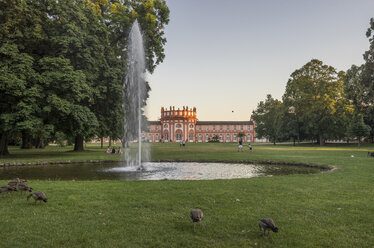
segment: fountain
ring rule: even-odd
[[[123,105],[124,113],[124,136],[123,141],[125,144],[124,154],[126,163],[126,166],[137,166],[139,170],[144,170],[144,167],[142,163],[142,156],[149,154],[146,147],[142,147],[142,139],[141,135],[142,125],[142,109],[146,102],[147,94],[147,90],[145,76],[146,69],[145,66],[145,57],[143,39],[140,27],[137,19],[133,24],[129,34],[128,47],[127,49],[128,65],[127,75],[123,85],[125,98],[125,104]],[[138,143],[138,149],[131,149],[131,143]],[[143,126],[145,126],[145,122],[143,122]]]

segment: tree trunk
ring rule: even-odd
[[[296,140],[294,136],[293,139],[293,146],[296,146]]]
[[[325,145],[325,141],[322,134],[319,134],[319,142],[320,146],[324,146]]]
[[[84,140],[82,135],[77,135],[75,138],[74,151],[84,151],[83,140]]]
[[[109,143],[108,147],[111,147],[112,138],[113,137],[109,136]]]
[[[8,134],[6,133],[2,133],[0,137],[0,156],[2,156],[9,155],[8,146]]]
[[[30,149],[31,147],[30,140],[30,136],[29,132],[25,131],[22,131],[22,144],[21,149]]]
[[[35,148],[40,149],[44,148],[45,147],[44,144],[44,139],[40,137],[38,137],[36,141],[36,143]]]
[[[101,150],[103,147],[103,141],[104,137],[101,137]]]

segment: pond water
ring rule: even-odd
[[[299,166],[273,165],[263,165],[230,163],[215,163],[181,162],[144,162],[145,171],[138,171],[136,167],[120,167],[118,163],[102,163],[80,164],[49,165],[39,166],[25,166],[0,168],[0,180],[7,180],[17,178],[48,180],[162,180],[166,179],[171,180],[203,180],[224,179],[247,178],[262,176],[271,176],[295,174],[307,174],[320,172],[319,168],[314,168]]]

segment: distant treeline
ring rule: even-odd
[[[151,74],[157,65],[163,61],[165,44],[164,27],[169,21],[169,10],[164,0],[80,0],[68,1],[46,0],[5,0],[0,3],[0,155],[8,155],[8,144],[19,144],[24,148],[36,147],[41,148],[50,140],[67,140],[75,145],[74,150],[83,150],[83,140],[95,137],[112,137],[114,140],[123,136],[123,115],[122,106],[126,101],[123,96],[123,81],[126,75],[127,62],[126,51],[129,30],[133,22],[137,19],[143,31],[145,43],[147,69]]]

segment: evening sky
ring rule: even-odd
[[[338,70],[347,70],[353,64],[359,65],[364,62],[362,55],[369,47],[369,42],[365,35],[371,17],[374,17],[374,0],[315,0],[311,1],[289,0],[268,1],[236,0],[166,0],[170,11],[170,23],[165,28],[165,35],[167,39],[164,62],[157,67],[153,75],[148,75],[151,90],[146,111],[149,120],[157,120],[160,116],[160,107],[197,107],[198,119],[203,121],[226,120],[248,120],[259,101],[264,100],[267,94],[281,100],[288,79],[291,73],[314,58],[334,67]]]

